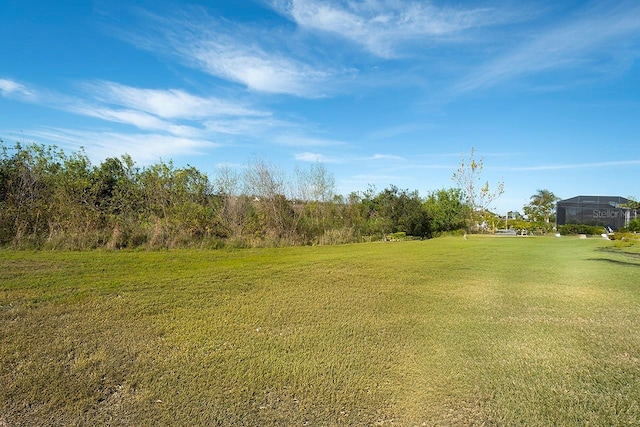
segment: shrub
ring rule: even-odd
[[[640,217],[638,217],[629,222],[629,223],[626,228],[627,231],[634,232],[640,232]]]
[[[405,240],[407,236],[406,232],[394,232],[396,233],[392,233],[386,236],[386,240],[394,241]]]
[[[563,235],[573,235],[577,234],[594,235],[599,235],[606,231],[603,226],[594,226],[582,224],[567,224],[558,227],[558,232]]]

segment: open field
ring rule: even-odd
[[[416,425],[640,425],[640,257],[612,249],[613,243],[595,239],[560,238],[471,238],[336,246],[227,251],[95,252],[0,252],[0,426],[146,425]]]

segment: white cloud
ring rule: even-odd
[[[120,110],[98,107],[98,108],[81,105],[74,105],[67,108],[70,111],[87,116],[101,119],[107,121],[131,125],[141,130],[162,131],[177,135],[184,135],[188,134],[192,136],[199,132],[195,128],[173,124],[141,111],[125,110]]]
[[[5,79],[0,79],[0,93],[5,97],[11,98],[15,98],[26,101],[36,101],[38,97],[37,92],[13,80]]]
[[[201,154],[210,149],[218,147],[219,145],[203,139],[178,137],[170,135],[151,133],[139,133],[135,134],[112,132],[89,131],[54,128],[49,129],[30,131],[29,134],[37,138],[49,141],[54,144],[71,148],[75,150],[84,147],[89,157],[96,163],[108,157],[118,157],[124,154],[128,154],[138,163],[143,165],[155,163],[160,159],[171,159],[177,156]]]
[[[75,113],[98,118],[108,121],[132,125],[142,130],[167,132],[175,136],[190,137],[201,137],[209,132],[238,133],[247,129],[249,123],[255,126],[264,125],[270,121],[270,113],[249,108],[237,103],[219,99],[214,97],[201,97],[176,89],[162,90],[132,87],[113,82],[99,82],[81,85],[92,99],[102,103],[98,106],[85,101],[70,102],[65,108]],[[235,127],[237,132],[231,131]]]
[[[301,62],[276,54],[267,52],[256,46],[246,46],[231,40],[221,43],[210,40],[187,46],[183,46],[183,54],[193,58],[197,64],[210,74],[232,81],[246,85],[248,89],[261,92],[286,94],[307,97],[323,96],[320,84],[330,78],[331,74],[325,71],[319,70]]]
[[[144,13],[142,23],[136,30],[120,32],[121,38],[141,48],[178,58],[187,65],[219,78],[246,86],[251,91],[275,94],[285,94],[310,98],[326,96],[329,89],[329,82],[333,83],[341,72],[296,59],[282,46],[287,44],[285,38],[277,31],[266,32],[255,28],[209,17],[203,9],[189,9],[170,18]]]
[[[580,67],[581,71],[593,70],[593,65],[599,61],[613,61],[629,62],[628,58],[613,58],[608,56],[612,46],[620,42],[629,43],[635,41],[636,45],[640,34],[640,4],[627,2],[615,3],[606,2],[588,10],[549,30],[537,32],[533,38],[512,51],[480,67],[460,83],[456,89],[457,92],[464,92],[495,85],[500,82],[520,76],[558,69]],[[638,51],[631,50],[627,53],[637,59]],[[614,50],[619,53],[619,49]]]
[[[84,131],[74,132],[70,130],[38,131],[34,135],[59,143],[63,142],[78,148],[85,144],[88,150],[98,153],[107,152],[112,156],[126,152],[144,159],[155,154],[153,150],[147,152],[147,147],[157,147],[156,153],[163,156],[189,154],[194,147],[217,147],[220,143],[212,144],[211,140],[220,141],[223,136],[237,136],[244,140],[302,147],[343,145],[342,141],[318,138],[304,134],[307,129],[298,124],[278,119],[269,112],[256,110],[231,101],[196,96],[181,90],[161,90],[132,87],[113,82],[94,82],[79,85],[83,92],[75,96],[52,92],[39,93],[37,100],[40,105],[78,115],[99,119],[106,122],[131,126],[138,129],[127,135],[120,130],[115,131],[110,127],[100,131]],[[0,90],[11,92],[37,93],[32,89],[9,80],[0,80]],[[23,102],[35,102],[33,98],[29,99],[23,98]]]
[[[368,159],[371,160],[386,160],[401,161],[405,161],[406,159],[400,156],[384,154],[374,154],[373,156]]]
[[[530,171],[541,171],[562,170],[583,169],[588,168],[592,169],[597,168],[609,168],[613,167],[636,166],[640,165],[640,160],[626,160],[622,161],[597,162],[587,163],[578,163],[556,164],[532,166],[512,167],[492,167],[487,169],[498,171],[515,171],[519,172]]]
[[[133,87],[109,81],[80,84],[83,93],[74,96],[53,92],[41,92],[10,80],[0,79],[0,91],[3,96],[11,97],[23,102],[34,103],[79,115],[96,118],[109,122],[130,125],[140,130],[166,133],[177,137],[192,138],[203,138],[214,133],[226,133],[235,134],[250,133],[259,134],[263,129],[286,125],[272,117],[270,112],[256,110],[235,102],[212,97],[200,97],[178,89],[163,90]]]
[[[299,153],[294,155],[295,159],[299,161],[310,162],[315,163],[319,162],[324,163],[340,163],[341,160],[329,157],[322,154],[316,153],[307,152],[303,153]]]
[[[163,157],[167,158],[190,154],[198,154],[220,145],[211,141],[213,134],[204,127],[202,121],[189,125],[180,120],[181,116],[196,116],[188,111],[201,100],[205,111],[207,105],[211,106],[209,113],[219,112],[227,119],[233,118],[230,113],[253,113],[253,111],[242,107],[234,108],[235,104],[222,102],[214,106],[211,99],[199,98],[182,91],[164,91],[134,88],[113,83],[104,83],[102,88],[114,88],[113,93],[105,89],[101,93],[111,94],[109,99],[89,93],[89,97],[69,96],[65,94],[37,90],[7,79],[0,79],[0,90],[3,96],[8,95],[22,102],[35,103],[46,107],[79,115],[96,118],[111,123],[130,125],[140,130],[129,133],[117,132],[109,128],[97,130],[75,130],[58,128],[26,131],[30,135],[57,145],[66,146],[75,150],[83,146],[91,157],[97,159],[129,153],[136,161],[151,162]],[[155,102],[165,101],[171,102],[173,95],[175,100],[186,100],[181,106],[174,106],[175,110],[162,110]],[[151,99],[136,101],[131,97],[135,95],[143,96],[150,95]],[[220,105],[225,105],[222,110],[215,109]],[[113,105],[104,105],[105,101]],[[86,89],[92,86],[82,86]]]
[[[113,82],[104,81],[85,85],[85,89],[96,98],[104,102],[138,110],[167,119],[198,119],[213,116],[260,116],[269,115],[269,113],[258,111],[233,102],[212,97],[202,97],[193,95],[182,90],[176,89],[163,90],[133,87]]]
[[[279,135],[275,138],[275,142],[283,145],[303,147],[316,147],[337,146],[346,145],[347,143],[343,141],[330,139],[320,138],[299,134],[284,133]]]
[[[300,161],[313,162],[319,162],[323,161],[324,157],[326,157],[321,154],[315,153],[306,152],[304,153],[295,154],[295,159]]]
[[[5,95],[10,94],[10,93],[23,90],[24,86],[14,81],[6,79],[0,79],[0,90],[4,96]]]
[[[381,57],[393,57],[397,46],[410,41],[418,41],[422,42],[454,36],[468,29],[490,25],[506,20],[504,16],[489,8],[464,9],[440,8],[426,2],[418,1],[395,1],[383,2],[374,0],[356,1],[285,0],[284,0],[274,0],[270,3],[274,9],[293,20],[302,28],[334,34],[361,45],[372,53]]]
[[[423,131],[428,128],[432,127],[434,126],[430,124],[418,123],[406,123],[402,124],[398,124],[390,127],[376,129],[368,133],[367,137],[374,139],[387,139],[396,138],[408,134],[415,133],[419,131]]]
[[[212,120],[208,120],[203,123],[207,132],[209,132],[232,135],[240,135],[258,137],[264,138],[268,135],[275,129],[292,126],[290,123],[270,117],[238,117],[230,119],[223,118]]]

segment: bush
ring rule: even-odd
[[[397,241],[404,240],[407,238],[407,233],[405,232],[396,232],[388,235],[387,235],[385,240],[393,241]]]
[[[441,232],[433,233],[431,237],[437,238],[446,237],[461,237],[467,234],[465,229],[460,229],[459,230],[445,231]]]
[[[605,232],[604,227],[600,226],[594,226],[582,224],[567,224],[558,227],[558,232],[563,235],[573,235],[577,234],[594,235],[600,235]]]
[[[626,232],[615,232],[608,237],[612,240],[625,241],[636,241],[640,240],[640,235],[636,233]]]
[[[640,217],[639,217],[629,222],[629,223],[626,228],[626,231],[635,232],[640,232]]]

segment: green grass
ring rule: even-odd
[[[640,258],[600,239],[554,238],[479,238],[474,236],[409,242],[234,251],[92,252],[28,252],[0,251],[0,426],[154,425],[416,425],[640,425]]]

